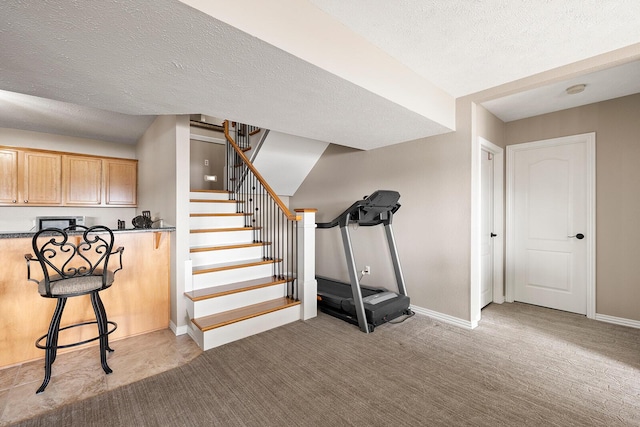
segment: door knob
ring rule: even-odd
[[[585,238],[585,235],[581,233],[579,233],[577,234],[572,236],[568,236],[569,238],[573,238],[574,237],[578,239],[579,240],[581,240]]]
[[[490,237],[492,237],[492,238],[497,236],[498,235],[492,232],[490,233]]]

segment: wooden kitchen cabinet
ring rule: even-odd
[[[22,148],[0,147],[0,206],[52,206],[133,207],[137,206],[137,159],[104,158],[96,156]]]
[[[23,177],[19,192],[23,203],[30,205],[60,205],[62,202],[61,179],[62,173],[62,156],[59,154],[35,152],[24,152]]]
[[[91,206],[100,205],[102,201],[102,182],[103,160],[99,158],[80,156],[73,156],[65,155],[63,158],[63,205],[87,205]]]
[[[60,205],[62,201],[61,181],[62,157],[60,154],[40,152],[24,152],[23,165],[23,178],[19,185],[22,202],[29,205]]]
[[[16,150],[0,149],[0,204],[17,204],[18,200],[18,153]]]
[[[56,153],[36,151],[27,151],[0,147],[0,204],[15,206],[58,206],[62,204],[61,178],[62,156]]]
[[[104,159],[105,204],[109,206],[137,206],[137,161],[128,160]]]

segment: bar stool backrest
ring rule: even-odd
[[[32,246],[34,254],[42,269],[44,277],[41,281],[29,279],[38,283],[44,282],[45,297],[56,297],[61,295],[51,295],[51,284],[61,280],[80,278],[88,276],[102,276],[102,290],[111,285],[114,273],[122,268],[121,259],[119,268],[112,272],[108,269],[114,243],[114,234],[108,227],[100,225],[89,227],[76,225],[65,229],[53,228],[42,229],[35,234],[32,240]]]

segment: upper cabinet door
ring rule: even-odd
[[[81,155],[65,152],[59,152],[25,148],[15,148],[8,146],[0,146],[0,206],[44,206],[133,207],[137,206],[137,159],[106,158],[90,155]]]
[[[0,204],[14,204],[18,203],[18,152],[14,150],[1,149],[0,152]]]
[[[137,160],[124,160],[104,159],[105,177],[105,204],[111,206],[137,206]]]
[[[31,205],[60,205],[62,202],[61,179],[61,154],[38,152],[24,152],[23,199],[23,203]]]
[[[64,187],[63,196],[63,203],[66,205],[89,205],[96,206],[101,204],[102,170],[102,159],[93,157],[73,156],[64,155],[63,158],[63,183]]]

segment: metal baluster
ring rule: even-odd
[[[291,256],[292,260],[291,285],[291,292],[294,296],[296,301],[298,300],[298,286],[297,288],[298,280],[298,229],[297,225],[295,221],[291,221]]]
[[[283,253],[282,248],[283,250],[282,241],[282,220],[283,216],[280,215],[276,218],[277,222],[277,231],[276,235],[278,236],[278,248],[279,254],[277,258],[283,261],[279,262],[278,270],[278,277],[281,278],[283,277],[284,259]],[[277,206],[273,208],[277,210]],[[274,206],[276,205],[274,202]]]
[[[281,259],[280,253],[278,227],[277,204],[273,201],[271,202],[272,214],[272,233],[272,240],[276,246],[273,250],[274,252],[272,257],[275,261]],[[278,278],[280,277],[281,262],[274,262],[273,267],[274,271],[274,275]]]
[[[251,226],[253,230],[253,239],[255,243],[270,243],[262,246],[263,260],[273,260],[272,271],[274,278],[287,280],[286,295],[298,301],[299,294],[298,265],[299,250],[297,237],[298,233],[297,221],[289,219],[284,214],[254,173],[249,168],[241,156],[231,145],[227,144],[226,150],[228,169],[226,184],[228,189],[231,193],[230,198],[245,203],[241,208],[238,203],[238,211],[245,214],[245,226]],[[246,124],[236,123],[234,128],[236,145],[242,150],[248,148],[250,143],[250,134],[260,128]],[[276,260],[280,261],[276,266]]]

